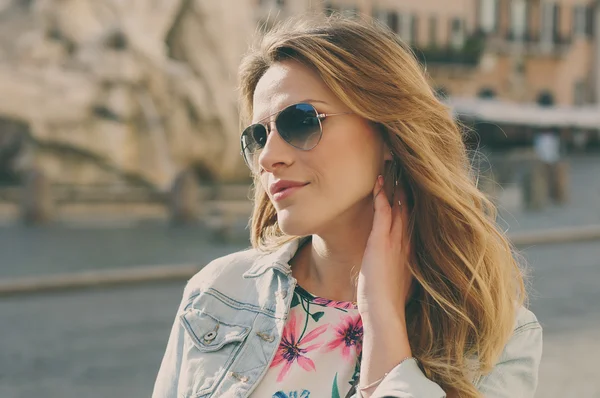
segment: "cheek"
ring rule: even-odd
[[[348,157],[337,159],[330,158],[326,161],[311,164],[314,168],[315,178],[304,195],[299,195],[297,200],[292,202],[287,206],[278,209],[277,214],[280,228],[287,234],[300,236],[314,233],[319,230],[322,225],[326,225],[371,195],[376,176],[372,169],[357,159],[352,159]]]
[[[323,195],[322,200],[326,201],[325,206],[336,203],[345,208],[351,206],[355,203],[363,199],[371,193],[379,171],[372,157],[364,151],[357,150],[356,152],[346,151],[340,151],[341,156],[330,157],[327,162],[323,162],[319,168],[321,176],[319,183],[319,190]]]
[[[378,174],[382,171],[380,170],[382,162],[380,158],[381,146],[374,138],[372,132],[361,129],[351,131],[346,131],[346,135],[339,134],[329,142],[327,148],[322,148],[328,152],[322,154],[319,158],[324,159],[319,169],[327,180],[328,185],[337,186],[341,184],[350,189],[354,190],[370,192]]]
[[[340,165],[341,167],[337,169],[335,180],[331,185],[335,187],[336,196],[345,203],[352,203],[364,199],[365,196],[369,195],[372,190],[372,186],[376,178],[377,172],[367,165],[358,161],[353,161],[349,160]]]

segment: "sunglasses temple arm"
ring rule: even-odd
[[[332,113],[326,114],[328,113],[317,114],[317,118],[321,119],[321,120],[326,118],[327,117],[343,115],[346,115],[353,114],[353,112],[345,112],[341,113]]]

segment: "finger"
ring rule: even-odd
[[[404,203],[402,199],[399,194],[401,190],[395,187],[396,191],[394,196],[394,200],[391,205],[392,211],[392,217],[391,234],[396,237],[402,238],[403,227],[405,223],[404,212]]]
[[[408,201],[408,197],[404,189],[399,188],[397,196],[399,201],[401,205],[399,206],[401,210],[402,216],[405,223],[409,221],[408,220],[410,214],[410,210]]]
[[[392,213],[389,202],[383,189],[383,177],[379,175],[373,191],[374,199],[373,198],[374,206],[374,214],[373,225],[371,235],[382,237],[389,234],[391,225],[392,218],[391,213]]]
[[[394,216],[392,227],[392,232],[395,236],[399,235],[402,239],[402,240],[409,239],[408,232],[408,224],[410,215],[410,211],[407,200],[407,196],[404,190],[400,188],[397,188],[396,193],[396,197],[394,205],[396,209]]]

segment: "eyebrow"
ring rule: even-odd
[[[305,100],[300,101],[300,103],[309,102],[316,102],[320,103],[327,104],[327,102],[322,100],[308,99],[303,99]]]
[[[251,124],[256,124],[262,122],[267,119],[279,113],[283,110],[292,105],[302,103],[321,103],[327,105],[329,104],[326,101],[313,99],[304,99],[299,101],[291,103],[290,104],[283,107],[277,111],[271,114],[260,119],[253,123]]]

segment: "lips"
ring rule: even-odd
[[[287,180],[281,180],[274,183],[269,186],[269,192],[272,197],[281,196],[287,192],[298,190],[296,189],[307,185],[308,183],[304,182],[300,182]]]

